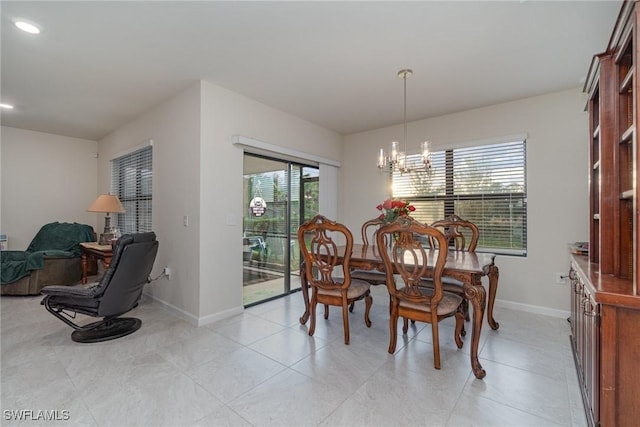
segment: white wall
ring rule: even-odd
[[[1,199],[0,226],[1,232],[8,235],[10,249],[25,250],[37,232],[44,224],[55,221],[64,222],[77,222],[92,225],[98,234],[104,228],[104,215],[85,211],[98,195],[96,170],[97,166],[97,142],[93,141],[19,129],[3,126],[1,130]]]
[[[200,216],[199,195],[200,95],[199,84],[195,84],[186,90],[152,109],[137,119],[99,141],[99,164],[98,185],[101,192],[109,190],[111,177],[110,160],[136,147],[153,140],[153,227],[159,242],[159,250],[151,277],[157,276],[166,265],[172,269],[171,281],[162,278],[145,287],[145,292],[160,301],[187,320],[195,321],[199,311]],[[189,215],[189,227],[183,227],[183,215]]]
[[[200,157],[201,185],[201,262],[200,267],[201,287],[200,311],[201,323],[208,323],[242,307],[242,254],[243,180],[243,148],[231,144],[232,136],[239,135],[287,148],[333,160],[339,161],[342,154],[342,137],[336,133],[207,82],[202,82],[202,140]]]
[[[555,284],[555,273],[568,271],[567,243],[579,240],[588,240],[588,211],[587,156],[588,128],[584,97],[580,90],[574,89],[410,123],[408,129],[408,147],[417,149],[421,140],[430,139],[434,149],[456,143],[527,133],[528,253],[527,258],[498,256],[496,262],[500,269],[498,303],[551,314],[564,315],[569,309],[569,286]],[[345,136],[342,190],[340,197],[342,220],[353,229],[358,229],[364,221],[377,215],[375,206],[391,194],[385,177],[379,174],[375,166],[377,150],[381,147],[387,148],[390,141],[402,138],[402,125]]]

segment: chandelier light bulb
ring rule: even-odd
[[[386,160],[384,152],[384,149],[380,148],[380,150],[378,158],[378,168],[382,169],[383,168],[386,166]]]
[[[390,159],[391,163],[395,163],[398,161],[399,151],[399,142],[395,141],[394,140],[391,144],[391,150]]]

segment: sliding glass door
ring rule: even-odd
[[[246,307],[284,295],[300,288],[299,274],[300,264],[300,253],[296,235],[299,224],[314,216],[318,211],[318,194],[319,172],[318,167],[246,153],[244,157],[244,178],[243,259],[243,302]]]

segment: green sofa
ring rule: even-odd
[[[44,286],[51,285],[70,285],[78,282],[81,275],[80,243],[95,241],[95,232],[91,226],[83,224],[54,222],[44,225],[35,236],[26,251],[0,251],[1,271],[0,291],[1,295],[37,295]]]

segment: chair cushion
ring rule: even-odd
[[[454,313],[462,302],[463,298],[458,295],[447,292],[443,292],[443,295],[442,299],[438,305],[437,314],[438,316]],[[409,302],[405,300],[400,300],[400,306],[418,311],[431,312],[431,308],[429,304],[421,304]]]
[[[356,279],[363,280],[369,282],[373,284],[380,284],[385,283],[386,279],[386,274],[381,272],[366,270],[355,270],[351,272],[351,276],[352,280]]]
[[[463,285],[463,282],[458,280],[451,277],[446,276],[442,276],[442,278],[441,280],[443,284],[454,285],[460,287],[464,286]]]
[[[452,278],[442,276],[442,287],[443,291],[450,292],[461,295],[463,294],[463,284],[462,282]],[[427,288],[433,288],[433,281],[430,279],[422,279],[419,286]]]
[[[60,286],[48,286],[42,289],[41,292],[44,295],[71,296],[86,298],[94,298],[96,295],[96,289],[98,285],[97,283],[94,283],[90,285]]]
[[[352,280],[347,292],[347,299],[357,298],[363,295],[370,290],[371,285],[367,282],[362,280],[356,279]],[[340,296],[341,292],[339,288],[328,290],[329,289],[318,288],[318,293],[324,295]]]
[[[96,291],[99,284],[95,283],[87,286],[83,285],[67,286],[47,286],[42,289],[41,293],[49,296],[49,305],[54,308],[60,308],[79,312],[83,314],[91,315],[95,316],[101,300],[96,297]]]

